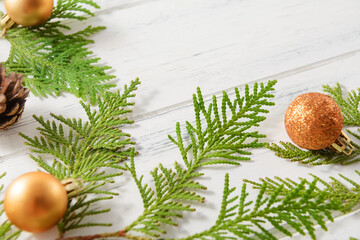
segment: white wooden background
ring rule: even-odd
[[[113,66],[113,74],[117,75],[119,88],[138,76],[143,81],[137,92],[136,105],[131,117],[136,123],[127,129],[133,136],[140,154],[136,159],[138,174],[145,174],[145,181],[152,181],[148,172],[160,163],[169,166],[180,157],[176,148],[167,138],[168,133],[174,135],[175,121],[183,123],[187,120],[193,121],[192,95],[198,85],[207,97],[225,90],[231,94],[234,87],[242,87],[247,83],[277,79],[275,106],[262,126],[261,131],[267,134],[270,141],[288,140],[283,123],[284,113],[289,103],[299,94],[311,91],[321,91],[321,85],[340,82],[345,89],[360,87],[360,0],[144,0],[97,0],[103,9],[97,11],[96,16],[85,23],[70,22],[75,30],[87,24],[107,26],[107,30],[93,37],[96,43],[91,48],[103,63]],[[335,176],[339,173],[355,178],[354,169],[359,169],[360,163],[344,167],[339,165],[312,167],[300,165],[276,157],[267,150],[253,151],[252,161],[243,163],[240,167],[214,167],[205,169],[206,176],[200,181],[210,189],[202,194],[207,198],[205,204],[198,205],[195,213],[187,214],[179,222],[180,228],[169,228],[167,237],[182,237],[206,229],[215,222],[222,193],[224,174],[229,171],[231,184],[240,188],[243,178],[254,180],[263,177],[307,177],[310,172],[322,177]],[[69,94],[64,94],[58,98],[39,99],[33,96],[29,97],[21,121],[9,130],[0,133],[0,169],[9,173],[2,182],[7,185],[17,176],[37,169],[36,165],[28,156],[29,152],[18,132],[35,136],[37,124],[32,117],[33,113],[48,118],[50,112],[70,117],[84,117],[77,99]],[[113,222],[113,228],[95,228],[71,232],[76,235],[118,230],[132,222],[142,211],[142,204],[137,190],[128,173],[116,180],[116,190],[120,195],[111,201],[102,203],[112,208],[111,212],[102,216],[102,220]],[[360,212],[335,218],[335,223],[328,224],[329,232],[317,231],[317,239],[347,239],[360,236]],[[53,239],[57,235],[54,229],[46,233],[34,235],[25,234],[19,239]],[[0,40],[1,61],[7,60],[9,45],[6,40]],[[297,236],[290,239],[309,239],[309,237]]]

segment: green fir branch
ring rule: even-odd
[[[101,200],[111,199],[114,193],[98,189],[107,182],[113,182],[113,178],[121,174],[120,170],[125,170],[119,164],[131,154],[131,147],[134,143],[130,138],[129,134],[123,132],[119,127],[134,123],[123,115],[132,111],[128,108],[135,104],[128,99],[135,97],[134,92],[140,82],[138,79],[131,82],[128,87],[125,85],[123,92],[118,91],[114,93],[110,92],[105,92],[102,97],[97,97],[97,102],[98,108],[94,109],[88,104],[81,102],[82,106],[86,112],[88,120],[66,118],[60,115],[50,114],[56,121],[45,120],[42,116],[34,116],[35,120],[42,126],[38,128],[41,136],[30,137],[23,134],[20,134],[31,148],[32,153],[31,158],[38,163],[39,166],[60,180],[69,180],[69,183],[76,186],[74,192],[70,192],[68,196],[79,196],[72,199],[63,220],[57,225],[62,236],[66,231],[87,226],[107,225],[109,224],[89,223],[83,224],[84,217],[109,211],[109,209],[94,211],[91,207],[91,205]],[[44,157],[52,156],[55,160],[50,165]],[[113,173],[106,172],[103,168],[111,168],[117,170]],[[87,197],[90,194],[100,194],[100,197],[92,197],[90,201]]]
[[[279,145],[275,143],[270,144],[266,147],[273,151],[275,155],[284,159],[288,159],[294,162],[297,162],[301,164],[315,165],[336,164],[349,165],[360,161],[360,146],[352,141],[351,143],[354,147],[353,151],[350,155],[340,154],[329,148],[324,149],[320,150],[306,150],[299,147],[289,142],[284,142],[280,141]],[[352,131],[348,130],[346,131],[356,139],[360,139],[360,135]],[[357,130],[360,131],[360,129]]]
[[[0,222],[0,239],[5,240],[17,240],[22,231],[16,230],[13,228],[11,223],[7,220],[6,220],[2,222]],[[0,217],[3,215],[4,211],[2,208],[3,202],[4,201],[0,201]],[[5,175],[5,173],[4,173],[0,175],[0,179],[4,177]],[[3,187],[3,185],[0,185],[0,192],[2,191]]]
[[[310,182],[304,180],[292,188],[284,190],[287,187],[283,184],[272,186],[270,191],[267,183],[260,183],[255,186],[260,190],[255,201],[248,200],[247,184],[243,184],[240,196],[233,196],[234,188],[229,188],[229,177],[227,173],[225,180],[225,184],[222,203],[220,213],[214,226],[205,231],[183,238],[187,240],[200,239],[247,239],[276,240],[278,232],[288,236],[293,236],[293,232],[297,232],[303,235],[307,233],[315,240],[315,225],[320,225],[322,229],[327,230],[325,223],[327,220],[334,221],[330,211],[339,210],[342,201],[335,199],[327,199],[324,193],[318,192],[316,186],[317,180]],[[273,230],[268,230],[269,226],[273,226]]]
[[[24,73],[24,84],[31,90],[34,95],[46,96],[51,95],[58,95],[63,91],[67,91],[84,100],[89,99],[93,105],[96,101],[96,96],[115,86],[114,84],[104,83],[116,77],[105,73],[111,67],[98,65],[100,58],[96,58],[92,57],[92,52],[86,47],[94,41],[88,39],[88,37],[106,28],[104,27],[93,27],[89,26],[82,30],[68,34],[63,33],[63,30],[70,30],[69,26],[63,23],[63,19],[69,19],[84,20],[93,15],[90,8],[99,8],[99,6],[91,0],[58,0],[49,21],[42,25],[37,27],[18,27],[7,31],[5,37],[11,44],[10,54],[7,60],[4,64],[8,71],[20,73]]]
[[[352,90],[346,94],[345,98],[344,96],[341,87],[339,83],[337,83],[335,87],[332,88],[328,85],[323,86],[323,91],[329,94],[337,103],[340,107],[343,115],[344,121],[344,125],[355,126],[360,126],[360,88],[355,89],[357,90]]]
[[[87,16],[94,16],[94,12],[93,14],[87,7],[91,7],[99,9],[100,8],[98,4],[97,4],[92,0],[58,0],[56,6],[53,11],[50,19],[76,19],[81,21],[87,19]]]
[[[263,114],[269,112],[264,108],[275,104],[268,100],[274,96],[268,92],[274,91],[275,80],[264,84],[255,83],[251,93],[248,85],[245,86],[245,94],[241,97],[239,90],[235,88],[235,98],[233,102],[224,91],[220,105],[215,95],[211,102],[206,108],[200,88],[193,97],[195,113],[195,125],[186,121],[186,130],[191,142],[186,145],[181,130],[180,124],[176,123],[176,139],[170,136],[170,140],[179,148],[183,162],[183,166],[176,161],[173,169],[165,167],[161,164],[151,172],[155,185],[155,189],[143,183],[143,176],[138,177],[136,173],[134,159],[131,159],[130,165],[126,164],[126,168],[130,171],[138,187],[143,201],[144,211],[134,222],[125,228],[126,232],[138,232],[153,237],[158,237],[165,232],[162,225],[170,225],[177,226],[176,218],[182,218],[182,212],[196,210],[188,203],[195,202],[203,202],[204,198],[196,192],[207,188],[194,180],[204,174],[198,171],[200,167],[217,164],[226,164],[239,165],[239,161],[251,159],[247,156],[251,153],[247,149],[265,146],[257,140],[266,136],[251,129],[258,126],[261,121],[265,120]],[[205,121],[200,120],[203,116]]]
[[[222,201],[219,215],[217,220],[214,225],[207,230],[181,239],[186,240],[228,239],[277,240],[281,235],[292,236],[297,233],[304,235],[310,235],[312,239],[316,239],[315,230],[315,226],[320,226],[323,230],[327,230],[327,222],[334,221],[334,213],[339,212],[344,213],[352,211],[360,206],[360,181],[354,181],[340,174],[340,178],[330,177],[330,181],[326,181],[314,175],[312,180],[302,179],[298,182],[292,180],[288,178],[284,179],[277,177],[273,179],[268,178],[262,179],[258,182],[246,180],[242,187],[240,195],[234,197],[235,187],[230,187],[228,174],[226,174]],[[90,240],[117,237],[123,237],[129,239],[143,239],[150,240],[153,238],[131,236],[127,234],[125,230],[115,232],[86,236],[72,237],[61,239],[64,240]],[[253,200],[249,199],[249,194],[247,188],[247,184],[251,184],[258,192],[257,197]],[[360,172],[356,171],[357,174],[360,178]]]
[[[349,212],[355,209],[360,207],[360,180],[356,181],[348,178],[340,173],[338,178],[332,177],[327,181],[315,175],[311,174],[312,180],[300,178],[300,183],[288,178],[283,179],[275,176],[275,179],[268,178],[262,179],[258,182],[250,181],[245,179],[245,182],[252,184],[254,188],[261,189],[264,184],[266,184],[265,192],[269,194],[273,193],[279,186],[283,186],[282,190],[279,192],[279,196],[286,196],[295,189],[301,184],[309,185],[315,182],[314,189],[311,193],[308,193],[304,190],[299,191],[299,195],[309,194],[308,199],[315,199],[320,195],[326,200],[330,202],[337,202],[338,204],[337,208],[333,210],[339,211],[343,213]],[[360,179],[360,172],[356,170],[355,172]]]
[[[268,178],[262,179],[258,182],[246,180],[242,187],[239,195],[235,195],[236,187],[230,187],[228,174],[226,173],[222,201],[219,215],[214,225],[206,230],[178,240],[191,240],[230,239],[275,240],[282,236],[293,236],[294,234],[309,235],[312,239],[316,239],[315,231],[315,227],[320,226],[323,230],[327,231],[327,223],[334,220],[335,213],[346,213],[354,210],[360,207],[360,181],[354,181],[340,174],[340,178],[330,177],[329,182],[313,175],[311,180],[302,179],[298,182],[292,180],[288,178],[284,179],[277,177],[273,179]],[[142,239],[151,240],[155,237],[138,237],[129,235],[125,229],[121,231],[87,236],[83,236],[64,238],[61,240],[90,240],[117,237],[123,237],[127,239]],[[248,184],[249,184],[259,191],[254,200],[249,198],[249,193],[247,189]],[[357,174],[360,178],[360,172],[356,171]]]
[[[86,195],[76,199],[69,199],[69,206],[63,218],[63,220],[59,222],[57,226],[61,237],[68,231],[86,227],[103,226],[112,226],[108,223],[90,222],[84,222],[86,219],[86,217],[99,214],[106,213],[110,211],[110,209],[95,210],[90,207],[100,201],[112,199],[111,196],[93,198],[89,200]]]
[[[176,139],[170,136],[170,140],[179,148],[183,163],[174,162],[174,168],[166,168],[161,164],[151,172],[154,182],[154,188],[143,182],[143,176],[137,176],[134,158],[135,152],[133,148],[130,155],[130,163],[125,163],[125,167],[131,174],[139,190],[144,206],[144,211],[134,222],[120,231],[111,233],[97,234],[89,236],[65,237],[60,236],[59,240],[84,240],[99,239],[115,237],[124,237],[130,239],[147,239],[158,238],[161,234],[165,234],[164,225],[177,226],[177,219],[182,217],[183,212],[195,211],[191,203],[204,201],[204,197],[200,196],[197,192],[207,188],[195,180],[204,174],[198,171],[201,167],[216,164],[224,164],[239,165],[239,161],[249,160],[249,149],[261,147],[266,144],[257,141],[265,136],[252,129],[259,126],[260,121],[265,120],[264,114],[269,112],[265,107],[275,105],[269,100],[274,97],[270,92],[274,90],[275,80],[264,84],[255,83],[251,93],[249,86],[245,85],[245,95],[241,96],[239,90],[235,88],[235,99],[231,101],[228,95],[224,92],[220,104],[214,95],[211,102],[206,108],[200,88],[193,97],[195,113],[195,123],[186,122],[186,130],[189,143],[186,144],[179,123],[176,124]],[[131,235],[132,232],[140,233],[142,237]]]

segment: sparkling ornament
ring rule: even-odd
[[[5,0],[5,8],[7,12],[3,17],[1,23],[1,27],[3,30],[3,35],[6,31],[6,30],[17,24],[24,26],[37,26],[44,23],[48,20],[51,15],[53,8],[53,0]]]
[[[285,116],[285,127],[288,134],[292,141],[301,147],[310,150],[318,150],[330,147],[340,152],[350,155],[353,150],[353,146],[350,143],[350,138],[342,131],[343,125],[343,118],[340,107],[337,104],[332,98],[322,93],[311,92],[297,96],[287,109]]]
[[[53,176],[49,174],[41,172],[32,172],[22,175],[13,181],[6,191],[4,201],[4,209],[8,218],[14,225],[23,230],[30,232],[42,232],[47,230],[56,225],[56,224],[63,216],[67,208],[68,196],[64,186]]]

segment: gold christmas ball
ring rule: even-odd
[[[10,18],[16,23],[23,26],[36,26],[41,24],[47,21],[51,15],[53,8],[53,0],[5,0],[5,8]]]
[[[341,133],[343,125],[343,118],[340,107],[338,105],[332,98],[322,93],[311,92],[297,96],[287,109],[285,116],[285,127],[289,136],[294,143],[303,148],[310,150],[319,150],[331,146],[337,139]]]
[[[54,227],[64,215],[67,208],[68,200],[67,192],[62,184],[53,176],[49,174],[41,172],[31,172],[20,176],[12,182],[6,191],[4,201],[4,209],[9,220],[20,229],[30,232],[42,232]]]

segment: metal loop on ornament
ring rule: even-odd
[[[331,145],[333,149],[339,153],[343,153],[348,156],[353,152],[354,148],[351,144],[351,140],[349,136],[346,135],[344,131],[341,131],[341,133],[339,137],[337,138],[336,142]]]
[[[70,178],[59,181],[61,182],[61,183],[64,187],[67,193],[69,198],[77,196],[83,188],[83,181],[80,179],[75,179]]]
[[[0,36],[1,39],[5,34],[7,30],[11,28],[16,26],[17,24],[11,19],[7,13],[2,17],[1,22],[1,26],[2,32]]]

